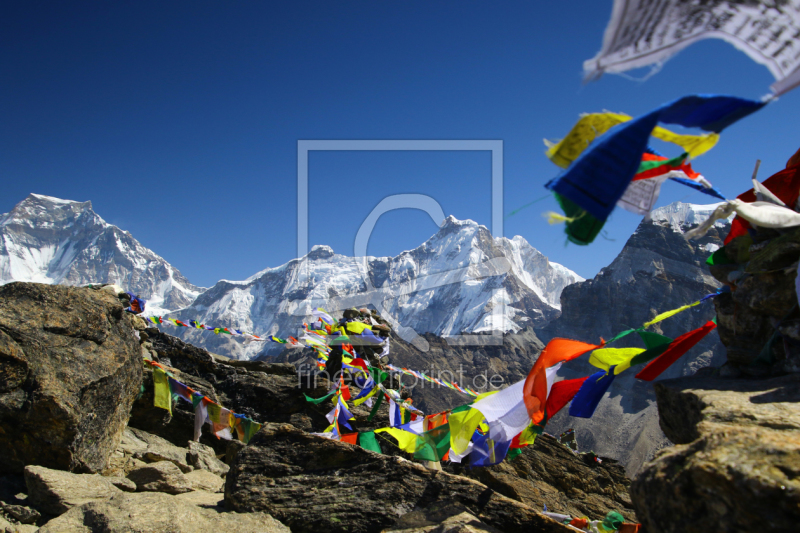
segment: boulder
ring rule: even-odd
[[[194,505],[175,496],[159,493],[121,493],[108,501],[88,503],[75,508],[48,523],[38,531],[42,533],[92,533],[98,531],[106,533],[152,532],[189,533],[254,533],[290,533],[289,529],[265,513],[240,514]]]
[[[210,472],[219,476],[223,476],[228,472],[229,466],[217,458],[212,448],[199,442],[189,441],[187,457],[189,463],[196,469],[201,469]]]
[[[175,495],[176,499],[196,506],[216,509],[221,511],[225,510],[224,503],[224,495],[220,492],[209,492],[202,490],[196,490],[191,492]]]
[[[129,473],[127,477],[136,484],[137,491],[156,492],[165,492],[169,494],[178,494],[194,490],[189,480],[176,465],[167,461],[155,462],[133,470]]]
[[[25,466],[31,464],[78,472],[99,472],[104,468],[112,451],[117,447],[142,381],[142,368],[139,344],[131,324],[131,319],[115,296],[104,291],[30,283],[15,282],[0,286],[0,472],[21,473]]]
[[[383,533],[501,533],[496,529],[488,526],[472,515],[466,507],[460,504],[451,502],[442,502],[442,504],[434,504],[425,509],[410,512],[402,516],[395,525],[388,529]]]
[[[109,499],[121,491],[104,477],[98,474],[75,474],[68,472],[48,469],[40,466],[26,466],[24,472],[28,495],[28,502],[40,512],[47,515],[56,516],[61,514],[73,507],[89,502]]]
[[[222,492],[224,485],[224,479],[217,475],[205,470],[196,470],[185,475],[194,490],[204,491],[212,493]]]
[[[0,502],[0,509],[8,516],[9,516],[21,524],[32,524],[41,518],[41,514],[34,509],[23,505],[13,505]]]
[[[119,489],[126,492],[136,492],[137,488],[136,484],[132,481],[124,477],[116,476],[107,476],[106,480]]]
[[[661,452],[634,480],[631,486],[631,497],[638,517],[647,532],[753,531],[793,531],[800,520],[800,408],[800,375],[795,374],[771,379],[724,379],[716,377],[697,377],[666,380],[655,385],[663,432],[678,445]]]
[[[146,462],[154,463],[161,461],[167,461],[172,463],[185,473],[190,472],[194,469],[187,461],[187,449],[176,446],[165,439],[142,430],[134,428],[130,428],[125,431],[129,433],[141,443],[146,444],[144,449],[137,445],[133,456]]]
[[[377,454],[349,444],[331,440],[303,432],[288,424],[267,424],[237,455],[226,478],[225,499],[227,508],[240,512],[267,512],[288,526],[296,533],[317,531],[340,532],[377,532],[391,525],[405,513],[446,500],[462,504],[475,516],[488,525],[507,532],[546,532],[569,531],[566,527],[546,517],[531,507],[501,495],[477,481],[439,471],[434,471],[400,457]]]

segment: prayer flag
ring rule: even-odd
[[[544,417],[544,413],[547,396],[552,382],[548,382],[546,369],[558,363],[574,359],[585,353],[602,347],[604,343],[597,345],[592,345],[578,341],[560,338],[555,338],[547,344],[531,370],[524,383],[523,392],[523,397],[530,419],[535,423],[541,422]]]
[[[605,393],[608,389],[615,378],[614,368],[613,366],[607,371],[601,371],[588,377],[572,400],[569,412],[570,416],[584,418],[591,418],[599,403]]]
[[[162,408],[172,413],[171,404],[171,392],[168,377],[164,370],[155,366],[153,369],[154,397],[154,406]]]
[[[656,378],[673,363],[706,336],[712,330],[716,327],[716,323],[711,320],[701,327],[686,333],[676,338],[662,354],[652,361],[636,375],[636,378],[647,381],[651,381]]]

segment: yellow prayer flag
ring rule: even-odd
[[[353,322],[348,322],[346,325],[348,331],[355,334],[361,334],[366,328],[371,330],[371,326],[367,324],[360,322],[355,321]]]
[[[171,415],[171,393],[167,374],[161,368],[155,367],[153,369],[154,395],[154,406],[168,410]]]
[[[601,348],[593,351],[589,359],[589,363],[598,368],[608,371],[611,366],[616,366],[614,373],[616,375],[629,368],[633,357],[645,351],[645,348]]]
[[[418,437],[416,434],[408,432],[398,428],[392,427],[388,428],[375,429],[374,433],[386,432],[397,440],[400,449],[408,453],[414,453],[416,449],[416,445]]]
[[[701,302],[698,301],[691,304],[685,305],[679,308],[662,313],[658,315],[650,321],[645,323],[644,326],[646,328],[665,319],[675,315],[685,310],[697,305]]]
[[[455,454],[460,455],[464,453],[467,448],[476,429],[484,419],[484,415],[478,409],[470,408],[470,409],[450,414],[449,420],[450,430],[450,438],[451,448]]]

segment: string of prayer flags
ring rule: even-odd
[[[631,182],[640,167],[642,154],[646,152],[649,138],[658,122],[698,128],[711,132],[718,133],[731,124],[763,107],[766,103],[726,96],[694,95],[681,98],[661,106],[642,116],[623,123],[604,135],[578,158],[563,174],[547,183],[546,187],[554,192],[565,213],[567,221],[567,233],[570,240],[578,244],[589,244],[596,236]]]

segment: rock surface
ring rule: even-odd
[[[136,483],[137,491],[156,492],[164,492],[170,494],[179,494],[192,491],[194,489],[189,479],[183,474],[179,468],[172,463],[167,461],[160,461],[132,470],[128,475],[128,479]]]
[[[229,470],[229,466],[217,458],[212,448],[201,443],[193,441],[188,441],[188,449],[187,458],[190,464],[196,469],[204,470],[223,477]]]
[[[29,503],[42,513],[53,516],[59,515],[76,506],[84,503],[109,499],[121,491],[104,477],[97,474],[76,474],[34,466],[27,466],[24,471]]]
[[[500,533],[497,529],[490,527],[471,514],[467,508],[463,505],[451,502],[445,502],[441,504],[433,504],[424,509],[412,511],[402,516],[391,528],[387,529],[384,533]]]
[[[568,531],[566,527],[540,514],[529,506],[502,496],[479,482],[439,471],[430,470],[402,458],[375,454],[358,447],[305,433],[287,424],[267,424],[237,456],[226,479],[225,500],[227,507],[237,511],[266,511],[291,528],[294,533],[318,531],[343,532],[376,532],[391,525],[402,515],[415,509],[446,500],[452,500],[465,506],[480,520],[491,526],[507,532]]]
[[[12,283],[0,287],[0,472],[21,473],[25,465],[32,464],[79,472],[98,472],[104,468],[111,453],[117,446],[142,380],[142,368],[139,342],[135,336],[130,317],[124,312],[117,298],[103,291],[25,283]]]
[[[694,377],[662,381],[656,385],[663,430],[677,445],[661,452],[632,483],[631,496],[638,516],[647,531],[659,532],[744,531],[795,531],[800,519],[800,375],[795,374],[776,378],[759,380]]]
[[[77,507],[49,522],[40,529],[40,533],[118,533],[141,532],[197,533],[290,533],[289,529],[265,513],[251,513],[245,514],[226,512],[194,505],[174,496],[158,493],[122,493],[107,501],[88,503]]]
[[[800,229],[789,230],[783,236],[775,230],[761,228],[751,233],[735,238],[721,250],[729,263],[710,267],[711,272],[718,280],[736,289],[716,299],[719,335],[727,349],[727,363],[723,373],[733,376],[743,375],[756,376],[777,375],[788,372],[800,372],[800,310],[797,305],[795,282],[800,251]]]

